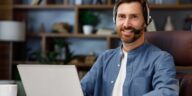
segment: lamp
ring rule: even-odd
[[[0,21],[0,41],[7,42],[9,42],[10,46],[9,44],[9,63],[8,67],[10,68],[7,69],[10,69],[8,73],[9,74],[8,79],[11,79],[11,71],[10,67],[11,68],[12,60],[12,52],[13,44],[11,43],[15,42],[24,41],[25,39],[25,23],[16,21]]]

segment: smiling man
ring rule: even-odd
[[[114,17],[114,21],[116,26],[116,30],[122,42],[121,46],[115,49],[108,50],[101,55],[97,60],[91,69],[81,81],[82,88],[85,96],[178,96],[179,90],[178,82],[176,78],[176,72],[175,67],[172,56],[170,54],[147,42],[144,37],[144,33],[147,26],[150,22],[149,8],[146,2],[142,0],[119,0],[114,7],[113,13]]]

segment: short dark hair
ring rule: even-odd
[[[113,11],[113,21],[116,22],[117,8],[118,10],[119,5],[121,5],[123,3],[139,2],[141,4],[142,8],[142,10],[144,18],[145,24],[147,25],[151,22],[151,18],[149,14],[150,14],[149,11],[149,7],[147,1],[143,0],[119,0],[119,2],[118,0],[114,6]]]

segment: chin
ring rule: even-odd
[[[121,38],[122,42],[127,44],[132,43],[138,40],[142,35],[142,33],[140,34],[134,34],[134,35],[129,37],[123,36],[121,36]]]
[[[134,40],[122,40],[123,43],[129,44],[134,42]]]
[[[130,43],[134,42],[134,38],[121,38],[121,41],[124,43]]]

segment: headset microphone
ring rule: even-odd
[[[132,32],[133,32],[137,35],[141,33],[141,30],[137,29],[133,29]]]

